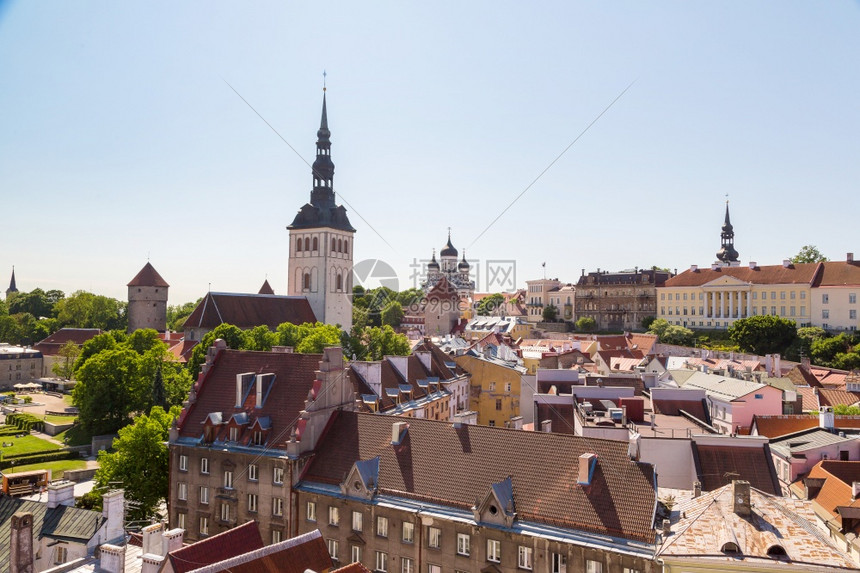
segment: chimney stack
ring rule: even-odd
[[[662,532],[664,536],[664,537],[670,535],[671,531],[671,520],[669,519],[663,519],[662,522]]]
[[[101,557],[100,560],[100,569],[106,573],[124,573],[125,569],[125,557],[126,547],[108,544],[104,544],[99,547]]]
[[[406,432],[408,428],[408,423],[406,422],[399,421],[393,423],[392,428],[392,434],[391,445],[400,445]]]
[[[846,261],[849,263],[853,263],[854,261],[854,256],[853,252],[848,252],[846,256]]]
[[[784,259],[783,262],[783,266],[784,268],[788,268],[791,266],[791,262],[790,259]]]
[[[552,432],[552,420],[549,419],[541,421],[541,427],[540,431],[543,432],[548,433]]]
[[[74,482],[69,481],[66,481],[55,484],[48,485],[48,495],[47,508],[52,509],[61,505],[68,506],[74,506]]]
[[[696,498],[702,495],[702,485],[700,481],[696,480],[694,483],[694,489],[693,498]]]
[[[597,456],[593,453],[584,453],[579,456],[578,475],[577,483],[581,485],[590,485],[593,474],[594,467],[596,464]]]
[[[833,431],[835,427],[835,417],[833,412],[833,408],[829,406],[821,406],[819,414],[819,427],[829,431]]]
[[[744,517],[751,515],[751,492],[749,482],[744,480],[732,480],[733,511],[738,515]]]
[[[755,270],[757,267],[757,263],[753,261],[750,261],[749,263],[749,267],[751,270]]]
[[[10,536],[10,573],[35,573],[33,546],[33,514],[26,512],[17,512],[11,517]]]

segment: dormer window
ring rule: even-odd
[[[722,546],[721,551],[726,554],[733,555],[739,555],[741,552],[739,547],[736,543],[732,542],[727,542]]]
[[[234,442],[238,440],[239,431],[238,427],[233,426],[229,428],[229,441],[230,441]]]
[[[264,444],[264,435],[263,431],[257,430],[253,433],[252,439],[252,443],[256,446],[260,446]]]

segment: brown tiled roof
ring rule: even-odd
[[[818,400],[818,396],[815,392],[816,388],[804,387],[798,387],[796,391],[801,398],[802,410],[803,412],[817,411],[820,406]]]
[[[288,322],[298,325],[305,323],[316,323],[316,318],[306,297],[227,293],[217,293],[209,292],[200,302],[184,323],[184,329],[195,327],[213,329],[224,322],[245,329],[264,325],[273,330],[283,323]]]
[[[318,529],[278,543],[235,554],[229,558],[220,560],[207,567],[200,569],[200,573],[218,573],[222,572],[239,573],[304,573],[308,571],[330,571],[333,565],[326,543]]]
[[[264,546],[258,526],[257,521],[251,521],[168,553],[168,558],[175,573],[184,573],[262,548]]]
[[[699,268],[695,271],[687,270],[674,277],[667,280],[665,284],[665,288],[680,287],[701,286],[724,276],[729,276],[744,282],[755,284],[812,284],[822,263],[800,263],[785,267],[781,265],[774,265],[758,267],[751,269],[747,266],[729,267],[719,267],[715,270],[708,268]]]
[[[169,287],[168,283],[164,280],[148,261],[146,264],[132,280],[126,286],[136,286]]]
[[[198,341],[184,339],[179,342],[172,345],[168,350],[179,362],[186,363],[191,356],[193,349],[198,343]]]
[[[79,328],[63,328],[35,344],[33,348],[45,355],[56,355],[60,348],[70,341],[79,346],[83,345],[87,341],[103,332],[99,329]]]
[[[493,484],[511,476],[519,519],[611,535],[653,543],[652,514],[656,496],[653,466],[629,460],[626,442],[470,425],[454,428],[450,423],[412,419],[400,446],[391,446],[392,418],[375,415],[341,411],[336,414],[317,448],[317,453],[302,477],[303,481],[339,484],[356,461],[380,457],[378,488],[381,493],[442,504],[469,511],[477,499],[482,498]],[[577,485],[579,455],[594,452],[598,459],[590,486]]]
[[[753,421],[759,435],[775,438],[794,433],[819,426],[819,416],[810,414],[801,414],[797,415],[767,416],[754,416]],[[860,429],[860,416],[844,415],[834,415],[834,428],[839,429]]]
[[[843,390],[823,388],[818,389],[819,400],[820,406],[827,406],[846,405],[850,406],[856,404],[860,399],[860,394]]]
[[[833,516],[837,516],[836,507],[860,507],[860,500],[852,500],[852,483],[860,480],[860,462],[854,461],[823,460],[810,469],[809,478],[824,478],[825,482],[818,493],[813,499],[816,503]]]
[[[774,495],[780,495],[781,493],[769,448],[766,443],[761,447],[706,445],[694,443],[693,448],[697,471],[703,491],[711,491],[730,483],[734,479],[740,479],[748,481],[753,487]]]
[[[323,355],[315,354],[281,353],[232,350],[228,349],[220,352],[211,368],[196,385],[196,401],[183,411],[179,423],[179,436],[197,438],[202,435],[204,423],[210,413],[220,412],[225,423],[236,413],[247,412],[252,417],[245,432],[239,436],[239,443],[247,442],[251,424],[255,418],[271,417],[271,428],[265,446],[271,448],[285,448],[285,443],[290,437],[290,431],[299,413],[303,409],[309,392],[314,386],[315,374]],[[249,372],[261,374],[274,373],[275,378],[261,408],[255,408],[256,392],[250,391],[242,408],[235,408],[236,390],[236,374]]]
[[[821,287],[856,286],[860,285],[860,262],[833,261],[823,263],[823,272],[820,273],[813,286]]]

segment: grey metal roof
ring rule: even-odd
[[[835,444],[846,442],[851,442],[856,439],[856,435],[844,437],[820,428],[811,429],[781,437],[770,442],[770,448],[785,457],[795,454],[801,454],[808,451]]]
[[[708,393],[718,395],[733,400],[745,396],[763,388],[767,387],[767,385],[738,379],[699,372],[694,372],[682,385],[686,388],[698,388],[704,390]]]

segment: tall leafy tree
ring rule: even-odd
[[[499,309],[505,303],[505,298],[503,294],[499,293],[495,293],[481,299],[477,309],[477,313],[482,316],[488,316],[497,314]]]
[[[154,406],[147,415],[143,414],[137,417],[133,424],[119,430],[119,436],[114,442],[112,452],[100,451],[98,458],[100,467],[95,476],[96,489],[106,489],[118,483],[124,488],[126,497],[138,503],[129,508],[129,518],[133,520],[144,520],[154,515],[158,506],[167,496],[169,480],[168,462],[169,458],[168,449],[165,443],[168,439],[170,426],[181,410],[177,405],[168,412],[158,406]]]
[[[732,341],[736,343],[743,352],[751,352],[758,355],[777,353],[784,354],[797,337],[796,322],[773,315],[758,315],[735,321],[728,329],[728,333]]]
[[[400,302],[396,300],[392,300],[381,310],[381,324],[396,327],[400,325],[405,314],[402,306]]]
[[[141,404],[140,397],[145,393],[144,388],[149,386],[151,379],[147,380],[143,379],[141,368],[142,357],[128,347],[110,350],[104,350],[89,358],[76,372],[77,382],[72,394],[74,405],[80,409],[79,422],[88,431],[94,434],[114,432],[128,423],[133,412],[139,411]]]
[[[122,301],[83,291],[77,291],[68,297],[60,300],[55,305],[56,316],[60,325],[81,328],[99,328],[103,330],[109,330],[114,329],[123,330],[127,329],[127,303]]]
[[[82,349],[72,341],[68,341],[56,352],[60,358],[52,367],[52,372],[60,378],[71,379],[74,373],[74,367],[75,361]]]
[[[597,324],[594,318],[588,317],[580,317],[575,323],[575,330],[582,332],[591,332],[597,328]]]
[[[815,245],[804,245],[795,256],[791,258],[791,262],[796,264],[801,263],[808,263],[827,262],[828,258],[821,253]]]
[[[9,311],[11,314],[24,313],[28,313],[37,318],[52,316],[52,305],[45,292],[38,288],[28,292],[20,292],[15,295],[9,303]]]

